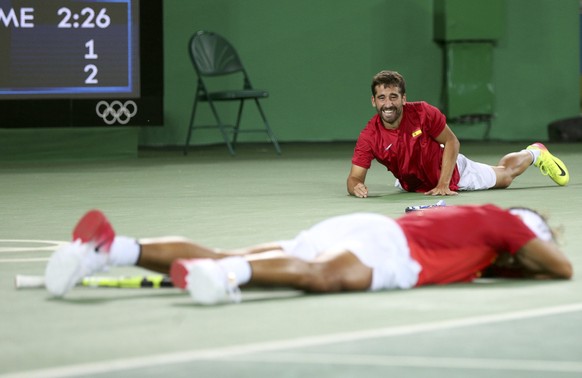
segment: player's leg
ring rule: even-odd
[[[496,166],[493,166],[496,176],[496,182],[494,188],[506,188],[510,186],[514,179],[523,173],[533,162],[533,157],[531,153],[523,149],[522,151],[510,153],[502,157]]]
[[[227,302],[236,302],[240,301],[239,286],[249,284],[272,287],[287,287],[318,293],[345,291],[367,290],[371,287],[373,269],[365,265],[353,254],[346,250],[324,252],[313,261],[306,261],[287,254],[279,250],[241,256],[234,256],[217,260],[208,259],[192,260],[178,260],[173,263],[171,270],[171,277],[176,286],[188,289],[195,303],[209,305]]]
[[[141,239],[137,242],[140,248],[139,258],[135,261],[135,265],[158,272],[165,273],[169,273],[172,262],[178,259],[201,259],[205,258],[212,259],[217,259],[235,255],[242,255],[259,253],[280,248],[277,244],[273,243],[262,244],[246,248],[229,251],[210,248],[181,237],[164,237],[160,238]],[[112,248],[112,256],[119,254],[129,253],[129,248],[124,249],[120,249]]]
[[[221,257],[215,250],[192,242],[186,239],[178,237],[165,237],[163,238],[141,239],[135,242],[139,245],[140,253],[134,265],[150,270],[163,273],[168,273],[171,264],[175,259],[184,258],[209,258],[213,259]],[[117,250],[114,248],[111,254],[121,254],[129,252],[121,249]]]
[[[372,268],[366,266],[353,254],[346,250],[324,252],[313,261],[305,261],[285,254],[274,252],[245,256],[251,267],[252,273],[249,283],[267,286],[284,286],[311,292],[330,292],[366,290],[370,288],[372,277]]]

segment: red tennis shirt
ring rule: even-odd
[[[537,236],[516,216],[501,208],[489,204],[480,206],[471,205],[443,207],[409,213],[396,220],[406,236],[412,258],[422,266],[416,286],[457,282],[468,282],[480,276],[482,270],[491,265],[500,252],[514,254],[528,242]]]

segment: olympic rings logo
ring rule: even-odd
[[[96,108],[96,113],[99,117],[103,119],[106,124],[111,125],[117,122],[121,124],[127,124],[133,116],[137,114],[138,109],[137,105],[133,100],[129,100],[124,103],[120,101],[116,100],[110,104],[105,101],[101,101],[97,103]]]

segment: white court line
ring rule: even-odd
[[[0,259],[0,263],[13,263],[32,262],[45,262],[49,260],[49,256],[45,258],[15,258],[11,259],[9,258],[4,259]]]
[[[37,240],[15,239],[0,239],[0,253],[30,252],[41,251],[45,251],[52,252],[61,245],[68,243],[63,241],[47,240]],[[10,246],[6,247],[2,246],[1,247],[2,243],[6,243],[15,244],[19,243],[26,244],[50,244],[46,246],[32,246],[18,247]]]
[[[68,243],[63,241],[47,240],[38,240],[16,239],[0,239],[0,253],[38,252],[52,252],[62,245]],[[31,258],[24,257],[4,258],[0,258],[0,263],[16,263],[39,262],[45,262],[49,260],[49,256],[40,258],[29,257]],[[17,244],[50,244],[45,246],[26,246],[22,247],[10,246],[2,246],[2,243]]]
[[[267,342],[246,344],[235,346],[170,353],[81,364],[12,373],[0,375],[3,378],[19,378],[23,377],[32,378],[49,378],[79,376],[83,376],[91,374],[104,374],[119,371],[190,362],[198,360],[221,359],[247,355],[255,353],[261,353],[347,342],[372,339],[434,331],[510,321],[576,312],[582,311],[582,302],[572,304],[489,315],[478,316],[404,326],[391,327],[362,331],[338,333],[329,335],[317,336]]]
[[[582,373],[582,362],[572,361],[557,361],[514,359],[494,359],[460,358],[416,356],[396,356],[374,355],[310,353],[281,353],[266,355],[256,355],[232,357],[229,361],[307,364],[362,366],[401,367],[432,368],[461,369],[497,370],[549,372]]]

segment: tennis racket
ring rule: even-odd
[[[100,288],[102,287],[113,288],[170,288],[174,287],[170,277],[163,275],[149,275],[147,276],[120,276],[116,277],[112,276],[92,276],[83,278],[76,286]],[[15,275],[15,289],[34,288],[45,288],[45,282],[44,276],[30,275]]]

